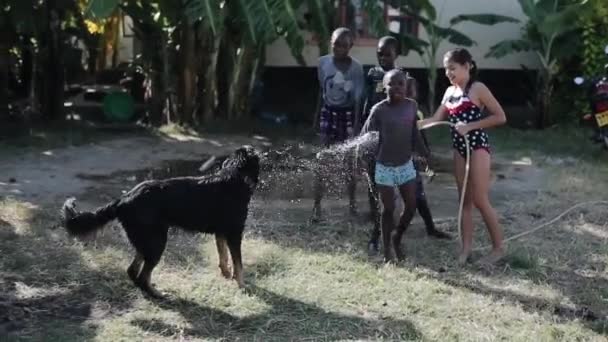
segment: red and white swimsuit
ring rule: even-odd
[[[470,86],[467,87],[461,96],[450,96],[444,103],[449,113],[448,120],[451,123],[455,124],[459,122],[468,123],[478,121],[482,119],[481,109],[468,97],[468,93]],[[476,129],[467,133],[467,136],[471,150],[484,149],[490,153],[489,135],[482,129]],[[464,137],[457,132],[452,126],[451,128],[453,148],[456,149],[464,158],[466,155],[466,146]]]

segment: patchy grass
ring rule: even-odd
[[[407,260],[399,265],[384,266],[377,258],[367,256],[365,247],[369,223],[347,219],[346,201],[326,200],[327,222],[311,226],[307,222],[312,204],[309,198],[291,200],[258,196],[253,203],[244,245],[246,291],[239,290],[234,282],[224,280],[219,274],[215,243],[211,237],[172,232],[165,254],[152,279],[159,289],[169,293],[169,299],[161,302],[148,300],[130,283],[125,272],[133,253],[120,227],[111,224],[89,245],[67,237],[61,229],[54,229],[59,203],[31,203],[8,199],[0,200],[0,334],[2,341],[75,341],[244,340],[275,341],[298,340],[519,341],[604,341],[608,334],[608,230],[605,207],[593,206],[582,208],[540,231],[509,244],[505,263],[489,270],[473,264],[460,269],[454,261],[458,243],[427,239],[418,217],[404,239]],[[606,198],[606,166],[591,161],[561,157],[541,158],[545,150],[525,147],[534,163],[544,167],[544,182],[533,192],[514,193],[496,204],[507,237],[524,232],[582,201]],[[118,193],[124,186],[120,180],[100,178],[98,186]],[[487,234],[477,216],[476,246],[487,244]],[[166,126],[159,134],[193,136],[199,133]],[[91,202],[102,201],[100,188],[82,196]],[[500,143],[499,150],[524,151],[524,147]],[[456,235],[452,221],[441,221],[439,227]],[[522,141],[537,141],[531,132],[517,133]],[[508,137],[508,132],[494,134],[498,140]],[[366,208],[364,195],[360,207]]]
[[[328,221],[325,225],[310,226],[306,223],[310,202],[283,203],[279,200],[255,201],[244,248],[247,291],[242,291],[219,275],[214,240],[205,236],[173,233],[164,257],[152,278],[159,289],[169,293],[169,299],[162,302],[149,301],[132,286],[125,273],[132,253],[121,229],[115,226],[108,227],[88,246],[66,237],[63,231],[51,229],[56,219],[54,208],[6,199],[0,205],[1,259],[0,334],[16,340],[99,341],[136,340],[257,340],[270,341],[301,340],[522,341],[603,340],[608,332],[606,327],[608,275],[608,252],[605,241],[590,232],[606,232],[606,223],[600,211],[590,208],[583,214],[573,214],[550,229],[517,242],[510,251],[504,266],[489,270],[473,266],[458,268],[454,262],[456,243],[431,240],[420,234],[421,227],[416,223],[405,239],[408,260],[397,266],[384,266],[364,253],[366,225],[346,219],[344,202],[327,201]],[[567,203],[592,195],[593,183],[601,180],[588,173],[580,183],[565,181],[572,170],[565,167],[556,172],[554,181],[564,181],[552,191],[569,191],[563,198],[553,197],[548,190],[526,205],[510,207],[508,214],[517,217],[504,227],[508,236],[526,229],[537,220],[526,213],[532,209],[546,219],[561,211]],[[479,232],[475,240],[480,243],[487,237]]]

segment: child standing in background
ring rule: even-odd
[[[360,120],[360,114],[361,100],[365,84],[364,74],[362,64],[349,55],[355,38],[348,28],[340,27],[333,31],[331,39],[332,54],[326,55],[319,58],[318,71],[318,78],[321,92],[322,104],[320,115],[320,132],[322,145],[326,147],[335,144],[340,143],[353,136],[355,127]],[[349,207],[352,214],[356,214],[356,203],[355,196],[356,182],[353,162],[347,162],[346,173],[350,203]],[[320,204],[324,189],[324,180],[319,177],[315,177],[314,190],[315,194],[313,213],[313,221],[319,220],[321,216]]]

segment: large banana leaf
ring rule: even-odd
[[[292,54],[300,65],[305,65],[304,59],[302,53],[305,43],[296,15],[295,9],[292,3],[292,0],[268,0],[270,6],[273,10],[277,34],[283,36],[291,50]]]
[[[362,0],[362,7],[368,15],[369,21],[370,30],[375,36],[380,37],[386,35],[388,31],[384,16],[384,6],[376,0]]]
[[[532,22],[537,23],[542,19],[541,15],[539,11],[535,5],[535,0],[518,0],[521,8],[524,13]],[[548,0],[551,1],[556,1],[554,0]]]
[[[184,8],[184,13],[190,22],[194,23],[200,20],[209,26],[215,35],[219,34],[223,27],[223,15],[222,6],[226,6],[223,0],[182,0],[182,4]]]
[[[500,58],[513,53],[529,51],[531,49],[531,45],[528,41],[524,40],[506,40],[496,44],[491,47],[489,51],[484,57],[489,57]]]
[[[328,40],[330,33],[330,29],[328,25],[328,14],[326,11],[327,1],[321,0],[308,0],[306,4],[308,8],[311,13],[312,23],[313,27],[312,30],[319,35],[319,39]]]
[[[406,10],[413,13],[424,13],[426,17],[432,21],[436,21],[437,15],[436,10],[432,3],[428,0],[389,0],[388,4],[394,8],[398,8],[404,11]]]
[[[409,50],[413,50],[417,52],[421,56],[425,54],[424,48],[429,46],[430,44],[427,42],[418,38],[418,37],[408,34],[395,35],[400,40],[401,50],[401,55],[408,55]]]
[[[454,17],[450,20],[450,25],[455,25],[461,22],[466,21],[484,25],[495,25],[495,24],[508,22],[515,23],[521,22],[517,19],[512,17],[493,14],[462,14]]]
[[[584,16],[591,8],[591,6],[581,5],[570,5],[553,12],[547,13],[542,19],[542,21],[537,23],[539,31],[546,36],[557,36],[569,31],[577,29],[579,27],[573,24],[580,16]]]
[[[469,47],[476,44],[473,40],[466,35],[461,32],[451,28],[446,28],[435,26],[434,29],[437,35],[442,38],[447,39],[451,43],[456,45],[460,45]]]

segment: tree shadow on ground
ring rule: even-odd
[[[577,231],[569,221],[542,234],[529,235],[508,245],[507,254],[503,261],[494,267],[488,267],[475,262],[489,250],[474,252],[473,263],[461,268],[455,264],[456,249],[448,251],[435,248],[425,241],[407,242],[408,254],[404,267],[418,267],[427,270],[425,274],[450,286],[465,289],[477,294],[482,294],[504,300],[520,306],[527,312],[551,315],[560,321],[579,321],[588,328],[600,334],[608,335],[608,307],[604,304],[607,297],[608,281],[605,276],[606,262],[600,259],[608,254],[605,244],[605,240],[592,233]],[[528,295],[511,289],[501,289],[471,278],[490,279],[492,283],[507,284],[528,283],[549,287],[562,296],[572,305],[563,305],[563,298],[556,300]],[[505,229],[508,236],[525,231],[529,226],[533,226],[528,218],[519,217],[514,219],[511,226]],[[486,229],[478,229],[476,245],[488,243]]]
[[[0,322],[0,335],[12,339],[18,339],[74,341],[91,341],[95,339],[96,327],[88,321],[92,318],[101,317],[123,311],[130,307],[132,298],[131,288],[126,286],[128,280],[126,276],[110,285],[105,284],[108,280],[112,281],[108,275],[117,272],[116,268],[93,269],[86,264],[75,245],[66,240],[64,234],[60,234],[50,228],[52,215],[40,209],[30,208],[27,220],[15,224],[14,218],[6,219],[0,216]],[[107,310],[96,307],[96,302],[109,302],[111,308]]]
[[[608,311],[604,301],[608,296],[608,281],[599,273],[607,267],[603,262],[591,260],[593,255],[606,255],[605,239],[589,233],[576,233],[567,229],[553,230],[544,234],[540,233],[515,242],[506,259],[506,265],[489,271],[476,266],[461,268],[457,265],[456,258],[459,247],[455,222],[441,220],[437,225],[439,229],[450,233],[456,238],[451,241],[439,240],[427,237],[419,218],[410,226],[402,242],[407,258],[400,266],[410,268],[421,268],[449,286],[467,289],[474,293],[479,293],[507,300],[522,307],[528,312],[551,315],[562,321],[579,321],[586,327],[599,333],[608,335]],[[348,255],[360,261],[381,265],[381,257],[367,257],[366,244],[371,223],[354,222],[347,218],[346,200],[337,202],[333,201],[326,204],[329,212],[333,212],[326,222],[312,225],[306,222],[310,214],[311,203],[303,200],[285,204],[260,202],[254,204],[248,230],[250,236],[275,243],[283,247],[323,253]],[[551,287],[573,304],[568,306],[540,297],[522,295],[510,290],[496,289],[470,281],[475,276],[541,284]],[[518,213],[510,213],[504,220],[507,237],[519,233],[534,225],[530,221],[534,216],[516,217]],[[476,234],[476,246],[487,244],[487,234],[480,219],[476,219],[479,228]],[[521,258],[532,259],[531,265],[519,265]],[[473,259],[478,259],[483,252],[476,252]],[[551,213],[543,213],[547,217],[553,217]],[[521,255],[522,245],[526,255]]]
[[[260,299],[270,306],[266,312],[240,318],[213,308],[206,307],[186,299],[171,299],[158,302],[159,307],[168,310],[177,310],[190,323],[191,328],[184,329],[156,320],[132,320],[133,324],[147,331],[152,331],[160,335],[169,337],[179,335],[196,338],[226,338],[230,340],[275,340],[280,341],[297,339],[304,340],[384,339],[395,340],[420,340],[424,337],[409,320],[381,319],[370,319],[330,312],[311,304],[277,294],[264,288],[251,285],[248,289],[249,294]]]

